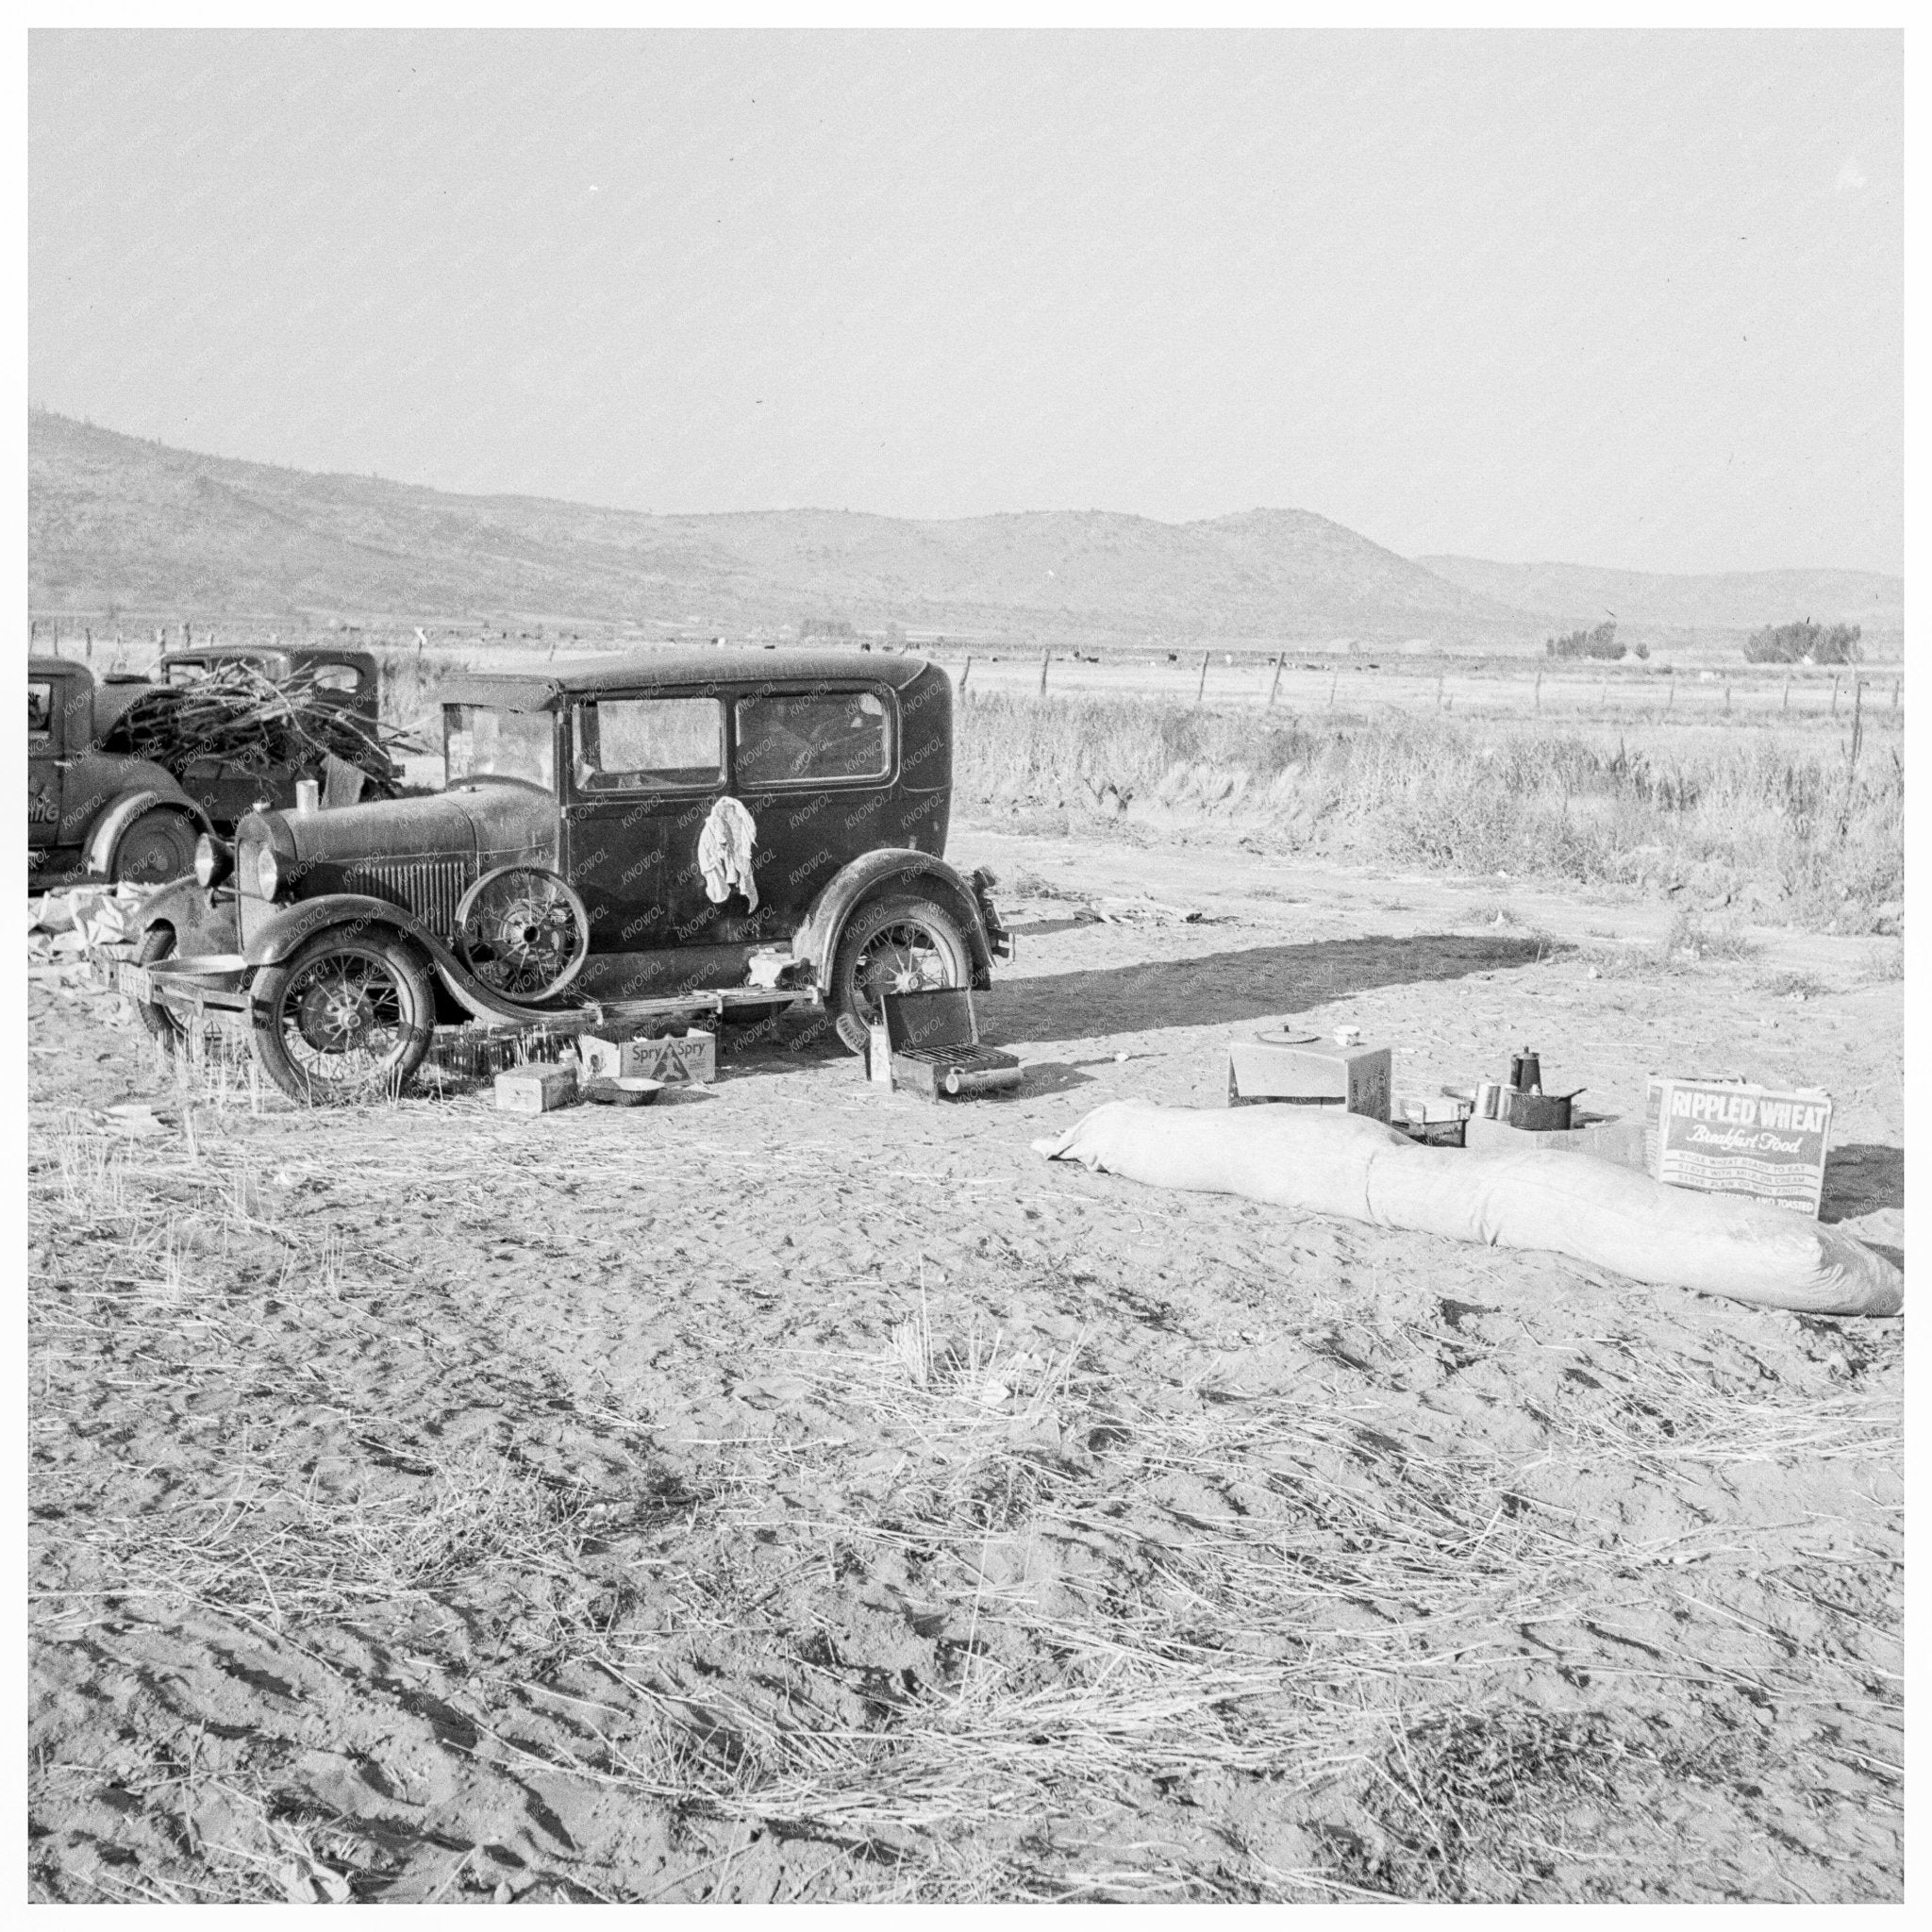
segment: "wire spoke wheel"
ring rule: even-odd
[[[863,1051],[867,1030],[878,1015],[878,996],[970,986],[973,956],[953,914],[932,900],[908,896],[878,900],[855,911],[838,948],[830,997],[841,1040],[854,1051]]]
[[[875,1009],[877,994],[899,994],[947,987],[950,962],[929,930],[916,924],[903,921],[875,935],[857,960],[855,982],[868,1008]]]
[[[567,881],[549,870],[534,866],[505,866],[484,874],[465,894],[458,909],[456,938],[458,954],[476,979],[505,998],[532,1004],[560,993],[578,974],[589,953],[590,919],[582,900]]]
[[[341,938],[324,933],[305,946],[285,967],[264,972],[256,989],[254,1041],[258,1057],[276,1086],[295,1099],[328,1102],[369,1098],[398,1091],[426,1053],[433,1015],[433,993],[423,968],[410,952],[394,938]]]
[[[158,1000],[132,1002],[141,1024],[150,1037],[171,1053],[179,1049],[186,1036],[185,1028],[166,1005]],[[175,937],[172,928],[158,925],[143,936],[137,956],[139,965],[149,966],[172,957],[175,950]]]

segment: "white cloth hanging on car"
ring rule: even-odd
[[[709,901],[720,904],[735,890],[742,891],[751,911],[758,909],[758,894],[753,873],[753,855],[757,825],[752,815],[741,802],[727,795],[717,800],[701,832],[698,844],[698,861]]]

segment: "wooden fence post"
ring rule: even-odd
[[[1438,690],[1436,696],[1436,708],[1439,712],[1442,709],[1445,676],[1445,673],[1439,672]]]
[[[1210,654],[1204,649],[1199,677],[1195,703],[1197,707],[1202,703],[1205,692],[1205,683]]]
[[[1726,679],[1724,685],[1724,711],[1725,716],[1730,715],[1731,706],[1731,688],[1730,681]]]
[[[964,693],[970,675],[973,660],[972,654],[968,653],[958,685],[958,691],[960,694]]]
[[[1536,677],[1534,694],[1534,708],[1537,713],[1541,713],[1541,687],[1543,674],[1542,669],[1540,665]]]
[[[1331,688],[1329,695],[1327,708],[1333,710],[1337,686],[1339,682],[1339,667],[1331,676]]]
[[[1051,655],[1050,648],[1042,652],[1039,691],[1039,694],[1044,696],[1046,690]]]
[[[1267,707],[1273,708],[1282,673],[1285,658],[1285,652],[1279,652],[1276,658],[1267,699]]]
[[[1835,674],[1833,681],[1831,707],[1831,714],[1834,719],[1838,713],[1838,706],[1840,683],[1840,675]]]
[[[1674,666],[1671,672],[1667,688],[1667,694],[1666,716],[1670,715],[1674,700],[1675,679]]]
[[[1902,678],[1895,677],[1892,695],[1891,708],[1895,712],[1899,707]]]

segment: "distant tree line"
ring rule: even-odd
[[[1763,627],[1750,636],[1743,648],[1747,660],[1756,663],[1800,663],[1841,665],[1857,662],[1861,627],[1855,625],[1822,626],[1807,618],[1804,621]]]
[[[1615,661],[1624,655],[1624,647],[1616,641],[1616,625],[1614,621],[1606,621],[1593,628],[1575,630],[1562,637],[1546,639],[1546,654],[1558,658],[1573,659],[1584,658]],[[1641,659],[1648,657],[1648,645],[1639,644],[1633,654]]]

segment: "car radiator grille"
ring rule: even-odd
[[[344,869],[343,889],[362,892],[400,906],[417,915],[434,933],[446,938],[455,932],[457,907],[473,875],[469,862],[459,859],[367,861]]]

